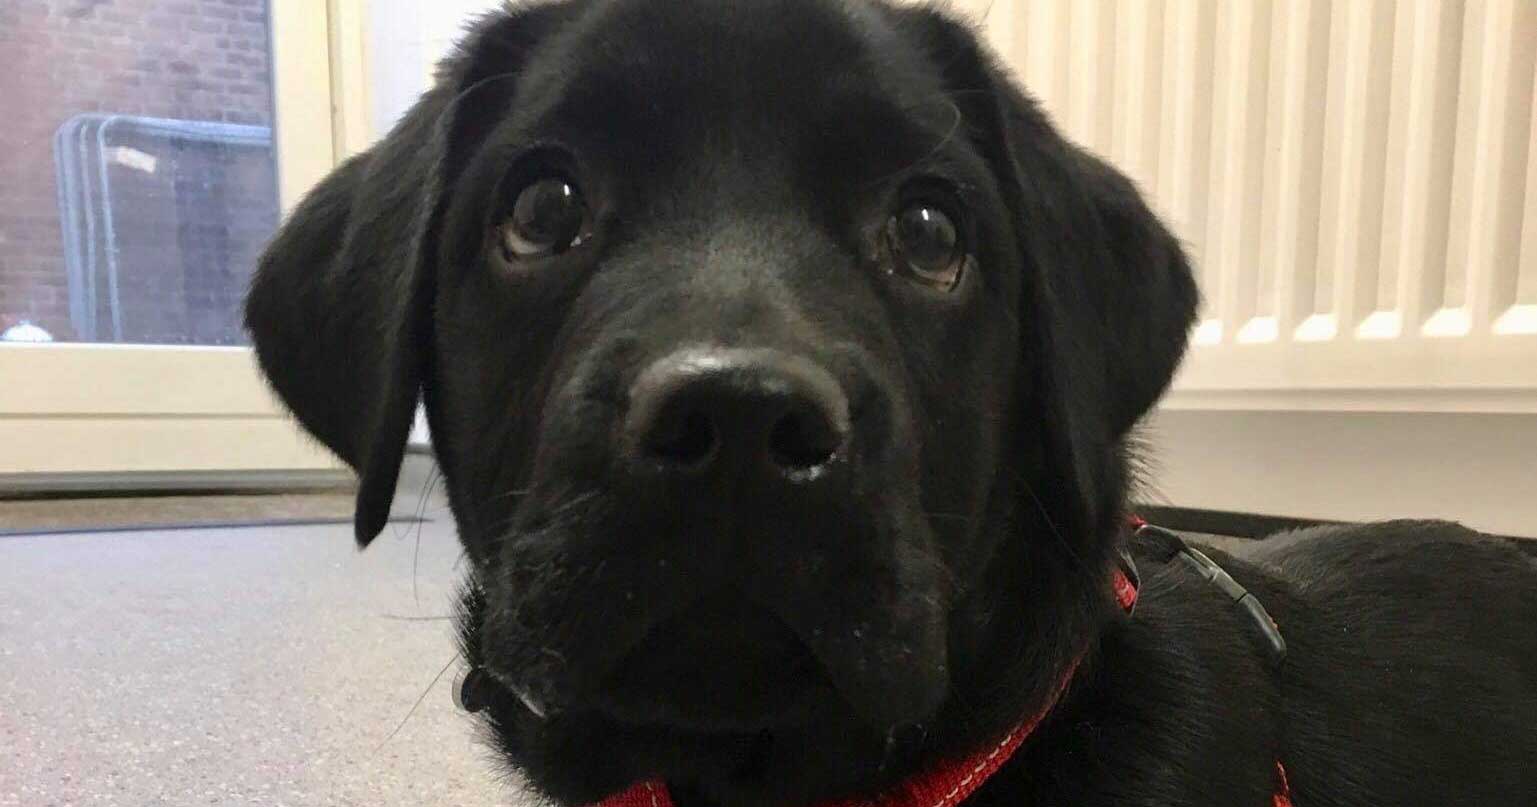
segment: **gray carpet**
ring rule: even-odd
[[[450,698],[451,671],[429,691],[429,685],[456,653],[448,623],[427,618],[448,614],[459,548],[445,516],[422,526],[419,566],[413,574],[416,525],[392,526],[366,554],[355,551],[348,526],[194,530],[0,538],[0,805],[20,807],[55,805],[286,805],[454,805],[470,807],[519,803],[519,790],[503,782],[471,719],[455,711]],[[394,737],[390,737],[425,691],[428,696]]]

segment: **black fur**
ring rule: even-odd
[[[1443,524],[1407,522],[1285,535],[1220,561],[1271,609],[1292,647],[1283,669],[1271,670],[1222,596],[1180,567],[1145,559],[1142,605],[1130,621],[1115,606],[1109,582],[1123,541],[1129,432],[1171,380],[1198,298],[1181,249],[1121,174],[1063,139],[963,26],[937,11],[865,0],[576,0],[514,7],[487,16],[441,70],[438,84],[380,146],[340,168],[297,211],[262,260],[246,315],[264,370],[304,425],[359,472],[358,539],[365,544],[383,528],[415,402],[423,395],[455,518],[472,563],[462,623],[466,656],[506,685],[492,696],[487,721],[509,762],[558,803],[590,802],[642,778],[666,777],[683,804],[797,805],[875,790],[939,758],[976,749],[1046,703],[1076,658],[1086,658],[1063,701],[1011,764],[971,800],[974,805],[1267,805],[1284,760],[1300,805],[1537,804],[1537,567],[1507,544]],[[831,377],[850,403],[849,453],[818,483],[772,488],[638,473],[620,438],[636,376],[660,357],[689,346],[771,349]],[[580,187],[592,210],[592,237],[563,254],[524,262],[503,256],[496,235],[523,183],[554,173]],[[881,228],[905,199],[944,198],[971,253],[958,286],[946,294],[894,275]]]

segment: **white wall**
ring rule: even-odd
[[[429,85],[435,65],[461,36],[465,26],[478,15],[502,5],[498,0],[367,0],[367,47],[371,84],[371,121],[375,137],[387,132]]]

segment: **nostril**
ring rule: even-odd
[[[685,349],[660,358],[645,368],[632,384],[617,438],[620,457],[641,474],[662,474],[699,481],[709,477],[764,481],[763,475],[797,485],[817,480],[853,439],[846,396],[837,380],[810,359],[766,349]]]
[[[688,467],[700,465],[713,455],[718,440],[715,428],[709,417],[700,412],[692,411],[670,418],[658,423],[646,440],[644,447],[647,454],[653,459],[669,465]]]
[[[817,414],[791,412],[782,417],[772,428],[769,438],[770,455],[774,464],[785,470],[794,472],[809,470],[828,463],[842,444],[842,435],[836,430],[828,419]]]

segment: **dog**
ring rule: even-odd
[[[470,567],[460,624],[481,715],[507,763],[552,802],[797,807],[841,799],[934,805],[1534,805],[1537,789],[1537,567],[1511,543],[1438,521],[1310,529],[1208,557],[1128,527],[1136,424],[1165,391],[1185,349],[1199,297],[1182,248],[1120,172],[1063,138],[965,24],[937,9],[866,0],[576,0],[508,6],[477,23],[418,104],[378,146],[341,166],[300,205],[261,258],[246,309],[260,367],[304,427],[358,472],[356,536],[364,546],[383,528],[419,398]],[[1285,639],[1284,658],[1264,643],[1271,630]]]

